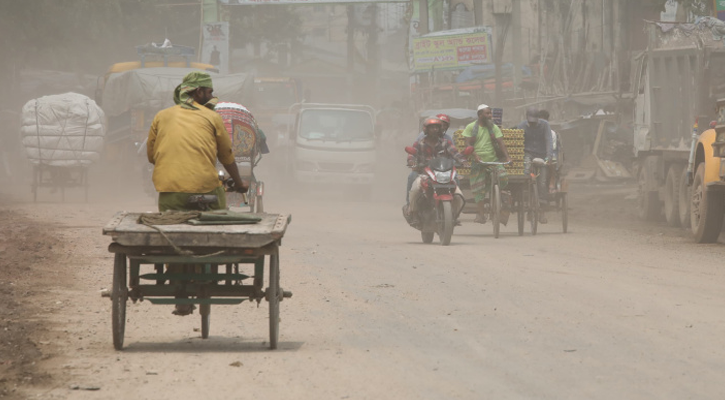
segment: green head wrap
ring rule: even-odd
[[[211,76],[208,73],[195,71],[186,75],[183,79],[182,83],[178,86],[176,88],[174,92],[174,101],[176,105],[180,104],[183,108],[194,109],[196,108],[192,105],[193,99],[190,94],[192,92],[196,89],[202,87],[209,88],[213,88]]]

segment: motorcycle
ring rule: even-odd
[[[456,220],[465,206],[465,200],[462,195],[456,194],[457,185],[456,180],[457,173],[454,160],[441,154],[431,160],[422,169],[421,189],[417,203],[417,222],[404,211],[404,215],[410,226],[420,231],[423,243],[432,243],[435,234],[439,234],[440,244],[445,246],[450,244]],[[462,203],[459,209],[453,211],[453,204],[454,196],[459,196]],[[416,155],[416,149],[412,147],[405,147],[407,154]],[[418,165],[410,168],[417,169]]]

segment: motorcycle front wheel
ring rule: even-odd
[[[439,212],[438,233],[440,240],[440,245],[446,246],[450,244],[453,232],[454,225],[453,220],[452,203],[449,201],[444,201],[440,203]]]

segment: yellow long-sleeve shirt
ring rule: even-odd
[[[235,162],[231,147],[230,137],[225,128],[221,116],[217,113],[195,102],[196,110],[186,109],[178,105],[163,110],[156,114],[150,128],[147,144],[148,161],[154,164],[153,181],[157,192],[207,193],[221,185],[216,171],[216,158],[223,164],[229,164]]]

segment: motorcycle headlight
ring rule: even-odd
[[[445,184],[450,182],[452,177],[452,172],[450,171],[444,171],[446,172],[439,171],[435,171],[435,178],[438,183],[440,183]]]

